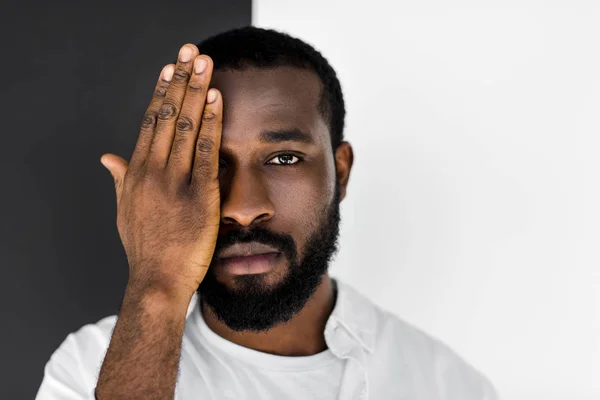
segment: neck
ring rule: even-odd
[[[210,329],[222,337],[232,342],[245,347],[266,353],[284,356],[307,356],[316,354],[327,349],[324,333],[326,323],[335,305],[336,296],[332,279],[326,273],[313,295],[307,302],[303,309],[288,322],[284,324],[278,324],[266,332],[234,331],[217,319],[208,306],[202,302],[201,307],[204,320]]]

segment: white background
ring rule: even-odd
[[[299,37],[318,48],[337,70],[347,101],[346,136],[356,151],[348,196],[342,204],[341,249],[331,273],[409,322],[443,340],[493,381],[503,399],[600,399],[600,139],[600,3],[589,1],[402,1],[254,0],[253,19],[256,26],[275,28]]]

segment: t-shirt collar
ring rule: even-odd
[[[373,305],[362,295],[348,285],[334,278],[337,285],[337,299],[333,310],[326,324],[325,331],[329,347],[336,346],[339,339],[336,333],[338,326],[345,330],[353,341],[368,352],[373,354],[376,334],[376,326],[375,313],[373,309]]]

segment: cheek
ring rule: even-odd
[[[283,183],[279,182],[271,188],[271,200],[275,207],[274,229],[291,233],[298,247],[298,251],[302,254],[305,243],[309,236],[315,229],[323,209],[327,207],[333,195],[334,186],[324,173],[312,173],[294,177],[289,177]]]
[[[301,178],[288,180],[283,184],[278,184],[271,192],[271,201],[275,204],[276,218],[287,224],[312,218],[316,213],[318,209],[319,200],[326,188],[314,179],[305,177]]]

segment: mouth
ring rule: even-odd
[[[269,253],[255,254],[244,256],[236,256],[218,259],[217,265],[227,273],[232,275],[236,275],[259,274],[268,272],[273,269],[281,258],[282,253],[278,252],[267,252]]]

